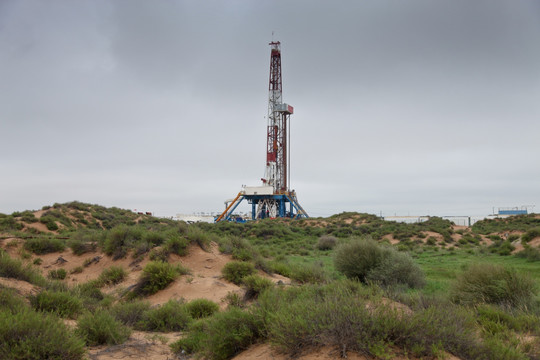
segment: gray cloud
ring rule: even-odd
[[[304,207],[314,215],[327,215],[345,210],[392,213],[487,213],[492,207],[539,203],[538,181],[540,170],[533,161],[538,152],[540,77],[540,5],[534,1],[507,2],[503,1],[348,1],[337,4],[320,1],[200,2],[178,1],[157,2],[137,1],[0,1],[0,153],[0,212],[37,208],[50,203],[77,200],[129,208],[146,208],[161,215],[195,211],[216,211],[245,184],[257,184],[264,171],[266,98],[271,34],[282,42],[284,99],[296,107],[292,122],[292,182]]]

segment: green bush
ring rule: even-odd
[[[2,214],[0,214],[0,231],[19,231],[23,229],[24,225],[18,222],[13,216]]]
[[[440,356],[446,351],[465,359],[510,359],[504,355],[512,351],[511,346],[498,339],[494,341],[493,345],[484,343],[478,336],[479,330],[473,314],[468,309],[447,303],[432,304],[413,312],[383,301],[379,295],[369,293],[370,290],[349,281],[339,281],[324,286],[311,285],[295,288],[275,288],[262,294],[255,309],[255,318],[261,322],[268,342],[272,343],[278,350],[293,358],[298,356],[306,349],[328,346],[341,350],[339,356],[345,356],[347,351],[354,352],[378,358],[393,358],[404,353],[416,358],[432,358]]]
[[[35,223],[39,221],[31,211],[26,211],[22,213],[21,214],[21,219],[23,222],[30,223]]]
[[[107,255],[112,256],[114,260],[126,257],[128,252],[133,246],[137,241],[142,239],[143,234],[140,228],[136,227],[130,227],[125,225],[117,226],[110,230],[104,243],[104,251]]]
[[[192,318],[187,308],[183,302],[174,300],[171,299],[166,303],[158,307],[151,309],[143,314],[141,321],[135,326],[139,329],[149,331],[158,331],[163,332],[180,331],[186,329],[192,321]]]
[[[330,250],[334,248],[337,244],[338,241],[336,237],[329,235],[324,235],[320,237],[319,237],[318,241],[316,245],[316,248],[320,250]]]
[[[187,336],[172,344],[171,347],[176,354],[184,351],[188,353],[198,353],[204,358],[215,360],[223,360],[228,359],[253,344],[260,335],[260,325],[252,314],[235,307],[224,312],[220,312],[211,317],[200,320],[192,325],[189,329]]]
[[[46,281],[37,270],[30,265],[24,265],[20,260],[11,258],[6,252],[0,251],[0,276],[10,278],[26,281],[35,285],[41,286],[45,285]]]
[[[151,247],[158,246],[162,245],[165,241],[165,236],[160,232],[154,231],[150,231],[143,236],[143,241],[151,245],[149,246]]]
[[[175,254],[180,256],[184,256],[187,255],[187,250],[188,242],[185,238],[175,234],[170,234],[164,245],[168,252],[169,253]]]
[[[97,243],[93,242],[85,242],[81,240],[75,239],[68,241],[68,245],[72,250],[74,254],[79,256],[84,254],[87,253],[96,251],[97,247]]]
[[[55,231],[59,229],[59,228],[56,222],[55,218],[50,216],[44,215],[38,220],[42,223],[46,225],[47,229],[51,231]]]
[[[314,263],[310,264],[298,264],[290,266],[290,272],[288,277],[292,280],[298,283],[303,284],[311,283],[312,284],[321,283],[325,283],[329,281],[329,277],[324,268],[322,263]]]
[[[134,301],[119,303],[113,306],[110,311],[114,317],[125,325],[133,327],[142,320],[145,315],[150,309],[150,303],[146,301],[139,301]]]
[[[45,313],[38,313],[21,307],[21,311],[13,312],[4,310],[0,310],[0,358],[5,359],[16,359],[35,360],[46,359],[69,360],[76,360],[83,359],[85,354],[84,343],[78,338],[55,316]]]
[[[514,270],[499,265],[495,265],[484,263],[472,264],[468,269],[458,276],[451,289],[451,297],[454,302],[467,305],[472,305],[485,303],[498,305],[511,308],[520,309],[527,309],[532,306],[537,290],[534,280],[524,274],[519,273]]]
[[[522,241],[526,243],[532,240],[537,237],[540,237],[540,227],[536,227],[536,228],[531,229],[524,233],[521,237]]]
[[[49,271],[48,274],[48,278],[55,280],[63,280],[66,278],[67,274],[66,270],[62,268],[58,268],[60,269],[54,269]]]
[[[193,319],[198,319],[210,316],[219,311],[219,305],[213,301],[203,298],[199,299],[195,299],[184,305]]]
[[[354,240],[337,248],[335,253],[334,262],[336,269],[348,277],[357,279],[363,282],[374,282],[387,287],[401,284],[414,288],[418,288],[425,285],[425,280],[423,272],[408,254],[399,252],[395,249],[391,247],[385,247],[370,239],[364,239],[362,240]]]
[[[211,242],[213,241],[213,237],[208,233],[203,230],[196,225],[188,226],[186,236],[189,242],[196,244],[204,250],[209,250]]]
[[[370,271],[379,265],[382,259],[383,253],[382,248],[374,241],[370,239],[355,239],[348,243],[343,244],[336,248],[334,258],[335,268],[349,278],[355,278],[363,282],[365,282]]]
[[[242,283],[242,279],[247,276],[255,273],[256,271],[253,264],[247,262],[237,261],[232,261],[224,265],[222,269],[222,274],[224,279],[235,284],[239,285]]]
[[[97,284],[100,286],[115,285],[125,280],[127,276],[127,272],[121,267],[117,266],[111,266],[110,268],[104,269],[100,275],[97,280]]]
[[[8,310],[12,312],[15,312],[27,307],[26,303],[22,299],[21,297],[16,294],[15,290],[9,288],[5,288],[0,286],[0,310]]]
[[[260,293],[269,288],[273,287],[273,282],[269,279],[253,274],[255,275],[249,275],[243,278],[242,282],[244,286],[246,291],[245,295],[246,299],[250,299],[257,298]]]
[[[96,280],[91,281],[77,285],[72,288],[72,292],[78,297],[82,299],[88,300],[92,299],[94,302],[103,300],[105,297],[97,285]]]
[[[117,320],[108,312],[101,310],[94,313],[86,313],[78,319],[76,333],[82,338],[83,338],[87,345],[93,346],[98,345],[116,345],[124,342],[130,337],[131,330]]]
[[[62,252],[65,248],[65,244],[61,239],[49,238],[33,238],[25,240],[24,247],[26,250],[38,255],[56,252]]]
[[[39,311],[52,312],[61,317],[75,318],[83,311],[83,305],[80,299],[67,292],[45,290],[30,298],[33,308]]]
[[[143,270],[143,273],[139,281],[133,291],[135,295],[142,295],[144,296],[151,295],[165,288],[177,278],[179,274],[179,268],[165,262],[154,261],[148,263]]]
[[[378,265],[369,272],[366,278],[368,281],[376,283],[386,287],[395,285],[404,284],[412,288],[422,288],[425,284],[425,279],[424,274],[418,265],[414,263],[414,262],[410,255],[406,253],[399,252],[392,248],[384,248],[383,255],[381,261]]]

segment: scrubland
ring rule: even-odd
[[[329,217],[298,220],[276,219],[245,223],[191,224],[137,214],[127,210],[74,202],[0,216],[0,359],[95,359],[132,358],[169,359],[174,358],[235,359],[329,359],[343,357],[357,359],[540,359],[540,300],[537,293],[540,282],[540,217],[533,214],[479,222],[471,227],[460,227],[436,217],[419,224],[388,223],[371,214],[343,213]]]

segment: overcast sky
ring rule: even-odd
[[[265,168],[267,99],[270,55],[269,41],[278,40],[282,43],[283,99],[296,108],[291,118],[291,182],[303,207],[311,216],[327,216],[347,210],[388,215],[478,215],[491,213],[493,207],[540,205],[540,1],[530,0],[458,0],[268,1],[0,0],[0,212],[9,213],[73,200],[152,212],[159,216],[223,210],[223,201],[235,196],[243,184],[259,185]]]

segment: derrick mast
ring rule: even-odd
[[[269,83],[269,89],[268,110],[266,167],[265,176],[262,180],[265,185],[272,186],[275,194],[283,193],[289,191],[287,182],[288,166],[287,155],[288,151],[287,144],[287,129],[289,117],[293,112],[292,106],[282,103],[282,86],[281,53],[280,42],[271,42],[270,72]]]

